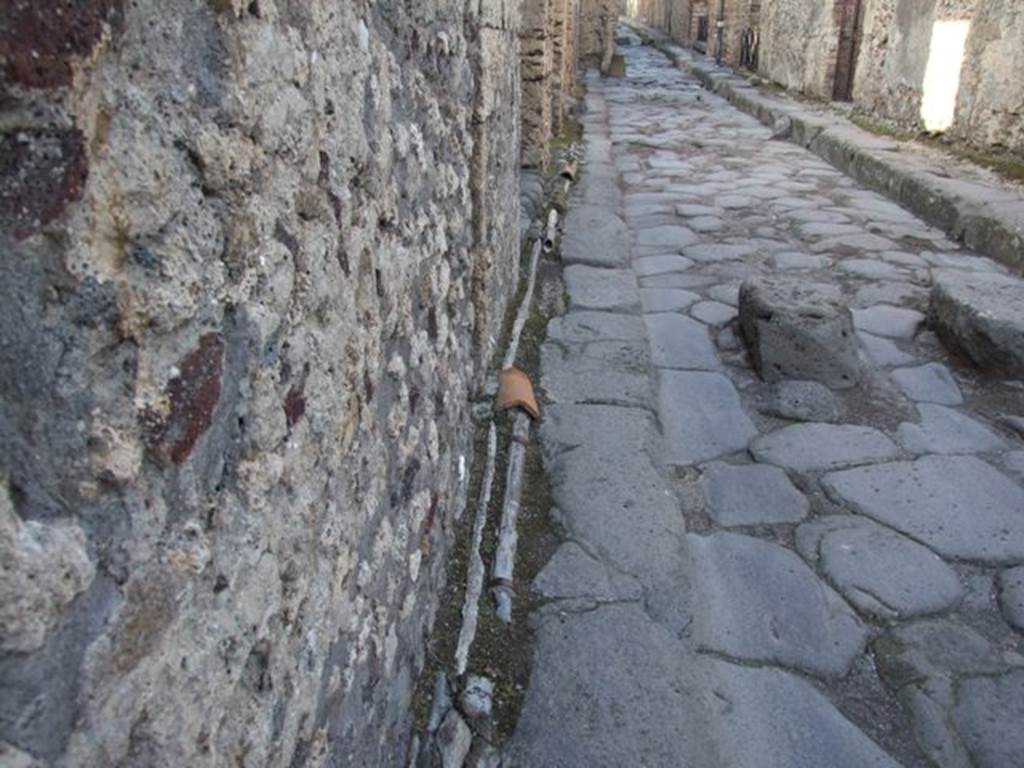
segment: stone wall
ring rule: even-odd
[[[0,54],[4,73],[0,165],[0,555],[0,761],[21,765],[116,766],[359,766],[404,764],[410,726],[409,702],[443,577],[449,527],[463,504],[470,449],[468,395],[479,386],[517,273],[518,4],[496,1],[158,0],[16,0],[0,10]]]
[[[1024,36],[1024,6],[1013,0],[865,0],[865,23],[854,87],[854,100],[861,107],[914,128],[922,128],[921,109],[924,77],[932,46],[933,31],[937,22],[964,20],[970,21],[951,134],[979,145],[998,145],[1024,152],[1024,48],[1020,44]]]
[[[581,4],[581,24],[579,56],[583,59],[602,62],[609,59],[614,50],[614,37],[619,15],[624,8],[620,0],[579,0]]]
[[[759,70],[764,76],[785,87],[808,95],[831,99],[839,32],[836,21],[835,0],[770,0],[761,4],[760,15],[760,45]]]

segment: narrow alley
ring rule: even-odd
[[[944,235],[707,91],[658,51],[621,30],[626,78],[587,77],[584,172],[567,217],[562,252],[569,311],[552,322],[543,348],[541,386],[550,400],[540,433],[564,541],[532,586],[546,601],[532,618],[537,632],[534,671],[505,764],[517,766],[647,766],[859,768],[865,766],[1014,766],[1024,756],[1024,648],[1009,624],[1022,628],[1022,569],[1000,570],[1024,558],[1024,451],[1005,414],[1021,416],[1021,383],[983,374],[952,358],[927,324],[932,279],[1006,271],[999,264],[963,251]],[[853,329],[834,322],[843,306],[852,307]]]

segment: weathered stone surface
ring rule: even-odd
[[[437,748],[440,755],[442,768],[462,768],[472,744],[472,731],[457,711],[453,708],[448,713],[435,735]]]
[[[959,270],[936,270],[933,276],[930,311],[933,324],[942,339],[982,367],[1011,372],[1018,375],[1024,374],[1024,279],[989,273],[970,273]]]
[[[684,255],[696,261],[709,263],[738,260],[752,254],[755,250],[754,246],[722,243],[703,243],[696,245],[689,245],[683,249]]]
[[[914,362],[914,357],[904,352],[891,340],[862,332],[858,332],[857,336],[871,360],[878,365],[886,367],[904,365]]]
[[[892,372],[892,378],[904,393],[913,400],[919,402],[927,402],[950,406],[961,404],[964,400],[960,390],[947,367],[938,363],[929,363],[918,367],[897,369]]]
[[[659,248],[664,249],[681,249],[699,241],[699,237],[689,228],[679,225],[663,225],[643,229],[634,234],[634,245],[641,249]]]
[[[750,450],[757,460],[802,472],[825,470],[851,465],[882,461],[895,457],[898,452],[896,445],[882,433],[872,428],[854,425],[839,425],[816,423],[790,425],[760,437],[751,444]]]
[[[743,667],[694,654],[636,605],[612,605],[555,619],[542,613],[532,674],[517,731],[505,751],[506,762],[524,766],[678,765],[682,756],[695,768],[786,766],[790,768],[865,768],[897,768],[897,764],[845,718],[810,683],[780,670]]]
[[[574,264],[564,270],[563,276],[569,296],[570,308],[609,311],[639,311],[639,291],[632,271],[607,269]]]
[[[830,493],[853,509],[905,533],[947,557],[992,563],[1024,562],[1024,490],[986,463],[971,456],[928,456],[912,462],[897,462],[842,471],[827,475],[823,482]]]
[[[705,511],[718,525],[731,526],[789,523],[798,522],[804,518],[809,510],[809,502],[793,485],[783,471],[775,467],[752,465],[731,465],[719,462],[702,466],[701,485],[705,500]]]
[[[40,648],[60,620],[69,603],[91,585],[96,569],[87,552],[85,534],[75,522],[69,520],[57,522],[23,521],[18,518],[5,483],[0,489],[0,560],[4,564],[0,571],[0,651],[24,654]]]
[[[903,619],[913,616],[943,611],[958,602],[963,594],[963,588],[956,573],[931,551],[907,538],[868,519],[852,515],[839,515],[806,524],[798,532],[798,539],[803,541],[806,549],[808,540],[816,539],[809,551],[811,562],[817,561],[830,580],[844,597],[861,610],[880,619]]]
[[[641,288],[641,303],[644,312],[652,313],[663,312],[674,312],[685,309],[701,299],[700,295],[683,289],[665,288]]]
[[[982,423],[950,408],[930,403],[921,403],[917,407],[921,417],[920,424],[904,423],[899,426],[899,440],[904,449],[912,454],[937,453],[941,454],[990,452],[1004,449],[1007,445],[1002,438]]]
[[[567,264],[580,264],[611,268],[627,266],[629,259],[629,236],[625,223],[614,213],[604,206],[581,205],[571,207],[566,216],[560,248],[562,260]]]
[[[739,314],[741,329],[758,372],[765,380],[772,381],[787,378],[818,381],[834,388],[852,387],[861,379],[861,372],[856,339],[849,310],[840,303],[837,289],[831,286],[818,286],[801,281],[762,278],[747,281],[741,286]]]
[[[548,339],[570,344],[576,344],[597,341],[645,341],[647,334],[646,327],[639,316],[634,316],[617,313],[595,311],[578,310],[570,312],[563,316],[554,318],[548,323]]]
[[[758,433],[743,409],[732,382],[721,374],[693,371],[661,370],[658,377],[658,394],[659,412],[665,439],[666,460],[675,464],[686,465],[697,463],[746,448],[749,441]]]
[[[669,313],[645,314],[644,320],[649,332],[651,348],[651,360],[656,367],[699,370],[718,370],[721,366],[706,327],[692,319]]]
[[[914,310],[884,305],[878,305],[867,309],[853,310],[853,322],[858,330],[885,337],[898,338],[912,338],[916,333],[925,319],[924,315]]]
[[[636,260],[633,265],[634,270],[638,276],[645,277],[674,272],[683,272],[693,266],[694,262],[687,258],[677,254],[669,254],[667,255],[642,257]]]
[[[1019,762],[1024,752],[1024,730],[1019,726],[1024,720],[1024,670],[1017,670],[997,678],[980,677],[967,680],[961,683],[957,691],[957,700],[952,712],[953,725],[979,768],[1002,768]]]
[[[410,700],[439,600],[454,519],[463,506],[473,445],[469,401],[483,383],[519,273],[519,13],[511,4],[272,2],[97,1],[5,4],[0,25],[0,59],[36,80],[25,88],[5,80],[0,137],[0,307],[0,485],[12,488],[19,523],[3,566],[38,576],[18,591],[45,626],[22,634],[23,651],[0,658],[0,737],[47,765],[405,765],[411,736]],[[12,13],[28,14],[28,28],[11,28]]]
[[[556,510],[552,512],[572,539],[587,551],[618,570],[640,578],[646,584],[663,577],[665,568],[677,558],[681,537],[685,532],[685,523],[677,500],[670,494],[647,451],[657,443],[659,437],[654,418],[644,410],[600,405],[556,406],[546,408],[541,433]]]
[[[737,317],[737,310],[732,306],[715,301],[703,301],[693,306],[690,310],[691,315],[702,322],[712,326],[716,326],[723,325],[730,322]]]
[[[488,718],[492,715],[494,688],[494,683],[491,679],[477,675],[468,675],[459,694],[459,701],[461,712],[472,721]]]
[[[1012,568],[1002,572],[999,578],[999,600],[1003,615],[1010,624],[1019,631],[1024,632],[1024,566]]]
[[[938,765],[965,768],[978,764],[978,748],[998,750],[1007,738],[1016,738],[1012,728],[999,727],[1001,734],[993,740],[979,738],[978,724],[973,718],[983,706],[989,724],[998,723],[1002,712],[991,707],[992,701],[982,703],[992,691],[980,691],[975,688],[964,703],[958,702],[958,691],[971,678],[1004,675],[1014,667],[1024,666],[1024,656],[1003,651],[960,622],[949,619],[927,619],[899,626],[875,642],[874,649],[880,674],[885,683],[905,702],[913,717],[916,739],[925,755]],[[1019,705],[1004,700],[1001,707],[1012,712]],[[969,742],[960,726],[973,731]],[[954,717],[954,709],[958,710],[960,717]]]
[[[596,341],[581,345],[567,345],[551,342],[545,343],[541,349],[542,374],[540,383],[547,397],[553,402],[566,403],[579,403],[594,402],[649,407],[653,394],[649,372],[650,362],[646,345],[638,341]]]
[[[817,382],[785,380],[765,386],[759,393],[758,406],[763,413],[793,420],[816,422],[837,422],[841,415],[841,408],[835,395],[825,386]]]
[[[694,605],[693,637],[701,647],[740,659],[778,664],[825,676],[842,676],[862,649],[866,638],[866,630],[854,614],[830,588],[823,584],[795,554],[779,546],[751,537],[728,533],[716,533],[706,537],[688,535],[687,540],[699,602]]]
[[[642,589],[635,578],[612,569],[590,556],[576,542],[567,542],[558,549],[533,582],[533,589],[548,599],[588,599],[601,602],[636,600],[642,598]]]
[[[786,252],[774,254],[770,259],[771,263],[776,269],[784,271],[809,270],[823,269],[828,263],[828,259],[820,254],[808,254],[797,252]]]

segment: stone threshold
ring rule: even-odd
[[[840,116],[795,102],[791,97],[767,95],[729,67],[716,65],[713,60],[698,63],[690,50],[671,42],[660,32],[632,21],[627,23],[650,40],[670,61],[694,75],[706,88],[767,125],[776,128],[778,136],[800,144],[855,179],[890,198],[976,253],[996,259],[1018,273],[1024,273],[1024,192],[988,181],[951,175],[953,162],[937,171],[935,157],[897,141],[872,134]]]

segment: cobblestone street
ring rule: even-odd
[[[1021,382],[981,372],[947,350],[929,317],[933,282],[954,285],[965,276],[984,282],[1004,267],[966,251],[926,224],[707,91],[651,46],[622,45],[628,75],[621,79],[587,78],[584,169],[565,222],[562,252],[569,311],[551,323],[542,354],[542,388],[549,401],[540,434],[564,542],[532,586],[548,601],[532,618],[537,634],[532,678],[505,764],[520,766],[670,766],[852,768],[901,765],[1006,768],[1024,760],[1024,412]]]

